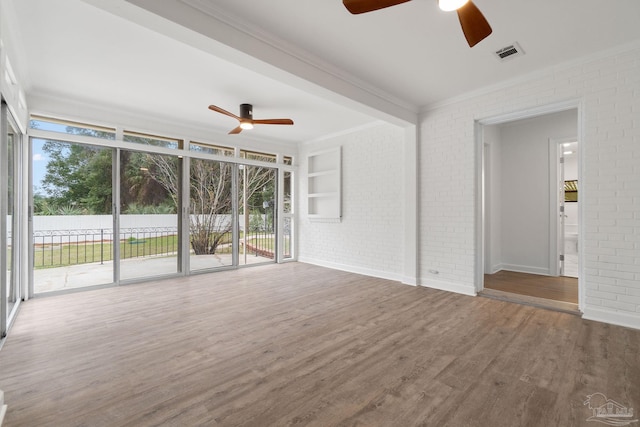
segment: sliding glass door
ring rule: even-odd
[[[190,270],[195,271],[227,267],[235,265],[234,259],[236,246],[234,237],[233,194],[234,190],[233,171],[237,168],[233,163],[193,158],[190,165],[189,223],[190,255]]]
[[[179,214],[181,207],[180,196],[182,159],[176,156],[144,152],[121,150],[119,165],[120,193],[119,240],[119,280],[124,281],[174,274],[181,271],[180,265]]]
[[[292,172],[280,173],[274,155],[244,152],[236,149],[88,124],[35,117],[31,121],[32,216],[30,225],[32,290],[37,294],[104,285],[135,282],[155,278],[276,261],[280,250],[282,259],[292,257]],[[7,276],[3,278],[4,301],[17,300],[17,289],[12,286],[12,244],[9,238],[3,252],[3,263]],[[11,180],[2,193],[5,217],[12,218]],[[279,203],[285,206],[280,225],[277,220]],[[13,224],[9,221],[3,235],[10,237]],[[3,163],[3,173],[12,174],[8,163]],[[278,196],[279,178],[286,194]],[[278,236],[278,225],[287,235]],[[4,150],[9,154],[11,147],[5,143]]]
[[[21,183],[20,172],[21,135],[11,117],[6,104],[2,103],[1,109],[0,126],[1,130],[0,145],[0,237],[4,243],[0,249],[0,288],[0,337],[4,337],[17,310],[21,297],[17,266],[20,258],[19,233],[19,209],[20,205],[17,191]]]
[[[7,291],[8,311],[10,315],[19,300],[20,294],[16,279],[16,269],[17,241],[16,236],[18,229],[16,222],[18,218],[16,214],[16,194],[16,190],[17,174],[16,176],[17,164],[16,159],[17,150],[16,139],[17,133],[9,123],[7,138],[7,156],[6,160],[8,176],[6,181],[7,185],[7,193],[6,197],[7,207],[7,215],[6,219],[7,227]]]
[[[33,138],[32,143],[32,195],[33,199],[32,238],[33,292],[38,294],[113,283],[113,243],[118,240],[113,234],[112,197],[112,165],[114,149],[110,148],[45,139]]]

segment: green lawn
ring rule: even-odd
[[[101,242],[85,242],[54,245],[37,245],[34,249],[34,265],[35,269],[53,268],[79,264],[112,261],[113,251],[113,242],[109,241]],[[177,235],[166,236],[138,239],[132,237],[120,242],[120,253],[121,259],[176,254],[178,250],[178,240]],[[274,238],[269,235],[248,238],[249,244],[262,250],[273,251],[275,246]],[[215,252],[222,254],[230,254],[232,250],[232,244],[221,244]],[[285,252],[289,253],[289,241],[285,238]],[[228,234],[223,241],[231,241],[231,233]],[[240,245],[240,254],[244,254],[244,247]]]
[[[109,241],[101,242],[86,242],[57,245],[39,245],[34,248],[34,268],[49,268],[112,260],[113,250],[113,242]],[[120,242],[120,253],[121,259],[177,253],[177,235],[169,235],[158,237],[140,239],[130,238]]]

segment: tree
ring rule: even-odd
[[[190,177],[190,210],[190,230],[191,246],[196,254],[214,254],[226,235],[232,230],[232,224],[231,217],[233,212],[232,175],[234,168],[232,163],[192,158],[191,162]],[[275,188],[275,169],[245,165],[240,178],[240,186],[238,206],[242,206],[241,201],[245,190],[248,201],[253,201],[255,209],[262,213],[263,192],[267,197],[270,190],[262,191],[270,188],[272,199]],[[172,197],[177,207],[178,199],[178,168],[171,165],[173,157],[149,155],[147,160],[154,165],[148,169],[149,175],[161,185]],[[247,222],[251,209],[247,209],[244,213]]]
[[[195,158],[191,160],[190,181],[190,235],[192,248],[196,254],[215,254],[217,248],[226,234],[230,232],[233,223],[230,219],[233,210],[232,203],[232,175],[233,169],[232,164],[224,162],[214,162]]]
[[[48,194],[35,204],[34,209],[37,214],[70,214],[111,214],[112,198],[113,149],[48,140],[43,144],[43,149],[49,156],[46,173],[42,182],[43,188]],[[123,150],[120,153],[120,180],[121,186],[120,201],[123,212],[128,212],[130,208],[138,212],[145,209],[156,212],[167,212],[167,207],[171,207],[170,211],[175,213],[175,202],[169,192],[148,174],[140,173],[148,161],[148,154]],[[109,140],[116,138],[113,132],[82,127],[66,126],[65,133],[80,135]],[[34,120],[30,125],[36,129],[40,124]]]
[[[65,207],[75,207],[75,210],[88,214],[109,214],[111,210],[112,199],[111,182],[112,167],[111,150],[85,145],[73,144],[56,141],[46,141],[42,148],[50,157],[45,175],[42,181],[43,188],[48,193],[44,204],[51,208],[60,210]]]
[[[261,229],[265,226],[261,215],[266,215],[267,222],[272,223],[275,194],[276,171],[273,169],[255,166],[244,165],[242,171],[240,182],[240,192],[239,197],[243,198],[243,193],[246,188],[247,194],[247,203],[245,215],[245,230]],[[258,217],[259,221],[252,221],[251,215]],[[238,205],[243,206],[242,201]],[[255,224],[253,227],[252,222]]]
[[[237,203],[246,219],[245,230],[251,213],[268,214],[272,211],[275,188],[275,169],[245,165],[237,168],[233,163],[192,158],[189,174],[190,226],[191,244],[195,254],[214,254],[226,235],[231,231],[233,208],[232,173],[240,169]],[[95,214],[107,214],[111,212],[112,196],[112,149],[47,140],[43,148],[50,158],[42,186],[48,192],[47,196],[38,197],[36,211],[42,214],[62,211]],[[175,156],[120,150],[120,205],[123,212],[180,212],[180,175],[182,160]],[[97,135],[100,131],[69,127],[68,132],[109,139],[109,135]],[[142,137],[137,137],[136,142],[153,144]],[[248,207],[243,207],[242,201],[246,195]],[[269,208],[265,209],[264,201],[269,202]],[[253,160],[268,160],[259,157]]]
[[[174,180],[178,175],[178,158],[169,156],[122,150],[120,154],[120,205],[123,213],[138,213],[144,210],[151,211],[167,211],[166,207],[171,206],[170,213],[177,213],[177,184]],[[158,166],[171,171],[158,170]]]

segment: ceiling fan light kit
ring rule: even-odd
[[[456,10],[465,37],[470,47],[474,46],[492,33],[491,27],[481,12],[471,0],[438,0],[439,7],[445,11],[451,11]],[[343,0],[344,5],[350,13],[355,14],[370,12],[404,3],[411,0]]]
[[[440,9],[444,11],[453,11],[458,9],[466,4],[469,0],[440,0],[438,1]]]
[[[238,134],[243,130],[253,129],[255,124],[284,125],[293,125],[294,123],[292,119],[253,119],[252,108],[253,110],[252,104],[240,104],[240,116],[236,115],[228,111],[214,105],[210,105],[208,108],[213,111],[226,115],[235,119],[239,122],[238,126],[230,131],[229,134]]]

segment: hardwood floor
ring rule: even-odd
[[[514,272],[502,270],[494,274],[485,274],[484,279],[484,288],[540,298],[548,299],[576,304],[578,303],[578,279],[571,277],[556,277]]]
[[[0,355],[0,385],[9,406],[4,427],[19,426],[442,426],[583,426],[592,413],[583,403],[589,394],[599,392],[627,407],[640,408],[640,331],[583,320],[577,316],[484,298],[471,297],[297,263],[287,263],[26,301]]]

